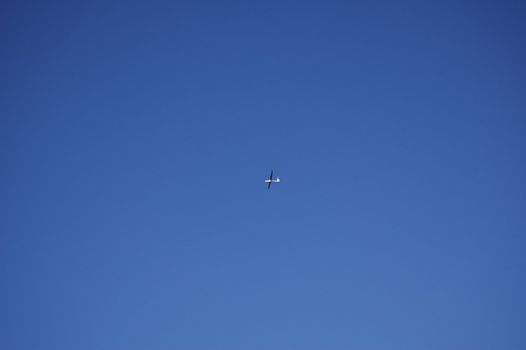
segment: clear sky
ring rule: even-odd
[[[282,1],[56,1],[1,2],[0,14],[0,349],[37,349],[328,350],[367,349],[526,349],[526,4],[522,1]],[[268,191],[263,181],[272,168],[283,181]]]

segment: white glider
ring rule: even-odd
[[[265,180],[265,183],[268,183],[268,185],[267,189],[271,189],[270,188],[272,184],[273,183],[278,183],[280,182],[280,178],[278,176],[274,181],[273,176],[273,171],[272,169],[269,178]]]

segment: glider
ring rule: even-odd
[[[268,179],[265,180],[265,183],[268,183],[268,185],[267,189],[271,189],[270,188],[273,182],[278,183],[280,182],[280,178],[278,176],[274,181],[273,176],[273,171],[272,169]]]

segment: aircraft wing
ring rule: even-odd
[[[271,186],[273,181],[273,171],[272,169],[268,180],[265,181],[268,181],[268,185],[267,189],[270,189]]]

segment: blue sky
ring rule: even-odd
[[[420,1],[304,2],[166,1],[35,2],[1,4],[0,13],[0,161],[0,348],[11,349],[514,349],[526,348],[526,185],[526,44],[526,7],[519,1]],[[268,192],[263,181],[272,168],[283,181]]]

